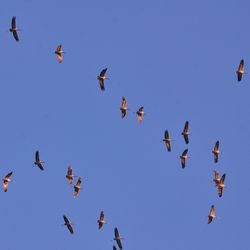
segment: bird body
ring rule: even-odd
[[[122,120],[126,115],[126,113],[128,109],[127,106],[126,98],[124,97],[122,97],[122,104],[120,109],[122,116]]]
[[[145,114],[144,109],[144,108],[142,105],[136,113],[138,118],[138,122],[141,123],[142,121],[143,115]]]
[[[99,220],[97,221],[98,223],[98,227],[100,230],[105,223],[105,220],[104,211],[101,211]]]
[[[208,224],[210,224],[216,216],[215,215],[215,209],[213,204],[210,209],[210,211],[208,217]]]
[[[122,248],[121,239],[122,239],[119,235],[118,229],[116,227],[114,230],[115,237],[114,240],[116,241],[118,246],[120,250],[122,250]]]
[[[62,49],[62,45],[58,45],[58,46],[54,53],[57,55],[58,62],[61,63],[63,60],[63,53],[65,53]]]
[[[106,68],[102,70],[97,78],[99,80],[99,84],[102,91],[106,90],[105,89],[105,87],[104,83],[106,79],[109,79],[105,76],[107,69],[108,68]]]
[[[245,74],[244,64],[244,60],[242,58],[238,67],[238,70],[236,71],[237,75],[237,80],[240,81],[241,81],[243,74]]]
[[[37,165],[43,172],[44,168],[42,164],[44,163],[44,162],[40,160],[40,157],[38,149],[35,153],[35,160],[34,165]]]
[[[165,130],[163,142],[164,140],[166,147],[169,153],[171,150],[171,140],[168,130]]]
[[[73,174],[73,170],[71,166],[69,166],[68,169],[66,177],[67,178],[70,185],[72,184],[74,176]]]
[[[12,17],[11,28],[8,30],[13,33],[13,37],[14,37],[16,41],[19,41],[19,39],[17,31],[19,31],[21,30],[17,28],[16,23],[16,17],[14,16]]]
[[[186,160],[190,157],[186,154],[188,153],[188,149],[185,149],[180,157],[181,161],[182,168],[184,169],[186,165]]]
[[[183,131],[182,130],[182,134],[184,138],[186,144],[190,143],[189,142],[189,137],[188,136],[190,135],[189,128],[189,122],[187,121],[186,120]]]
[[[218,162],[218,158],[220,153],[219,146],[219,141],[216,141],[214,148],[215,149],[211,152],[214,154],[214,162],[217,163]]]
[[[65,227],[66,225],[71,234],[73,234],[74,233],[73,229],[72,224],[69,220],[65,215],[63,215],[64,223]]]
[[[80,176],[75,186],[74,187],[74,195],[73,195],[75,199],[78,195],[78,193],[81,188],[81,179]]]

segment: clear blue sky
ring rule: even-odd
[[[245,59],[246,71],[250,72],[250,35],[249,31],[250,15],[250,2],[245,0],[175,1],[158,0],[154,1],[110,0],[105,1],[27,0],[1,1],[0,8],[0,109],[1,119],[0,142],[0,176],[4,177],[11,170],[16,183],[10,183],[8,193],[1,192],[1,248],[6,250],[83,249],[112,249],[113,230],[116,225],[124,238],[124,249],[158,250],[163,249],[180,250],[211,249],[249,249],[249,217],[250,205],[249,198],[250,126],[249,105],[250,75],[244,75],[241,83],[237,82],[235,73],[241,58]],[[191,158],[183,171],[178,157],[186,147],[180,133],[187,119],[190,123],[191,138],[188,147]],[[83,187],[77,199],[73,199],[73,188],[68,185],[65,175],[70,163],[75,173],[83,178]],[[222,198],[218,198],[217,191],[212,182],[215,167],[221,174],[226,173],[226,187]],[[12,16],[17,16],[17,26],[22,29],[18,44],[8,31]],[[106,82],[106,92],[101,92],[96,77],[105,66],[110,80]],[[172,152],[168,153],[162,141],[165,129],[169,129],[170,135],[177,141],[172,143]],[[44,173],[32,166],[36,149],[46,163]],[[125,119],[121,119],[119,110],[122,95],[126,97],[130,110]],[[220,140],[222,153],[216,166],[213,162],[212,150],[216,140]],[[59,43],[66,52],[63,63],[58,65],[54,51]],[[74,223],[75,234],[71,235],[63,226],[63,213]],[[134,112],[143,104],[146,112],[142,124],[138,124]],[[215,204],[217,219],[207,226],[207,217],[211,204]],[[97,220],[102,209],[105,213],[107,224],[100,232],[97,228]]]

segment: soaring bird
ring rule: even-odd
[[[222,197],[223,191],[224,186],[225,188],[225,183],[224,185],[226,174],[223,174],[222,176],[216,185],[218,188],[218,196],[221,197]]]
[[[104,216],[105,218],[104,213],[104,211],[101,211],[99,220],[97,221],[98,223],[98,228],[101,229],[103,225],[104,223],[105,225],[105,221]]]
[[[189,128],[189,122],[187,121],[186,120],[185,124],[182,134],[187,145],[189,142],[189,137],[188,136],[190,135]]]
[[[217,163],[218,161],[218,157],[220,152],[219,147],[219,141],[216,141],[214,148],[215,149],[211,152],[214,154],[214,162]]]
[[[44,162],[40,160],[39,152],[38,149],[35,153],[35,160],[34,164],[38,166],[41,170],[44,170],[44,168],[42,164],[43,162],[44,164]]]
[[[11,176],[13,172],[11,172],[7,174],[3,180],[3,186],[4,192],[7,192],[8,188],[8,185],[11,180],[10,177]]]
[[[121,114],[122,114],[122,118],[124,118],[126,115],[127,109],[128,111],[126,99],[125,97],[122,97],[122,104],[120,108]]]
[[[217,183],[218,184],[220,180],[219,173],[218,171],[214,170],[214,178],[213,180],[215,183],[217,187]]]
[[[215,215],[215,210],[214,205],[212,205],[208,216],[208,223],[209,225],[216,216]]]
[[[72,167],[70,166],[69,165],[67,172],[66,178],[67,178],[70,185],[72,184],[74,176],[73,173]]]
[[[115,236],[114,240],[116,241],[119,248],[120,249],[122,249],[121,239],[124,239],[120,237],[119,234],[118,230],[115,226],[114,232]]]
[[[107,68],[106,68],[102,70],[97,78],[99,81],[100,87],[103,92],[105,89],[104,82],[107,78],[108,79],[105,75],[107,70]]]
[[[62,49],[62,45],[58,45],[58,46],[54,53],[57,55],[58,62],[61,63],[63,60],[63,53],[65,53]]]
[[[16,41],[19,41],[19,39],[17,31],[19,31],[21,30],[17,28],[16,25],[16,17],[14,16],[12,17],[11,28],[10,27],[9,31],[12,32],[14,37]]]
[[[188,154],[187,156],[188,150],[189,149],[185,149],[180,157],[181,158],[181,162],[182,168],[185,168],[185,166],[187,158],[189,158]]]
[[[138,118],[138,122],[141,123],[142,121],[142,120],[144,113],[144,108],[142,105],[136,113]]]
[[[69,220],[65,215],[63,215],[64,223],[65,227],[66,225],[71,234],[73,234],[74,233],[73,229],[72,224]]]
[[[166,147],[169,153],[171,150],[171,140],[168,130],[165,130],[163,142],[164,140]]]
[[[243,74],[245,74],[244,66],[244,62],[243,58],[240,62],[239,67],[238,65],[238,70],[236,71],[237,75],[238,82],[239,81],[241,81]]]
[[[76,198],[80,189],[81,189],[81,178],[79,177],[77,182],[75,186],[74,187],[74,198]]]

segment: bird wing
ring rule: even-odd
[[[104,83],[104,79],[100,78],[99,80],[99,84],[102,91],[106,90],[105,89]]]
[[[101,77],[105,76],[107,69],[106,67],[105,69],[103,69],[100,73],[100,77]]]
[[[120,241],[120,239],[116,239],[117,244],[120,250],[121,249],[122,249],[121,239]]]
[[[122,117],[123,119],[126,115],[126,109],[121,109]]]
[[[13,30],[13,35],[16,41],[20,41],[19,40],[18,34],[16,30]]]
[[[8,173],[5,177],[5,178],[9,178],[12,174],[14,172],[12,172]]]
[[[189,142],[189,138],[187,134],[184,134],[183,136],[186,144],[190,143]]]
[[[104,221],[104,213],[105,212],[101,211],[100,216],[100,221]]]
[[[37,165],[43,172],[44,168],[41,162],[38,162]]]
[[[242,71],[240,72],[244,71],[244,61],[245,60],[241,59],[238,69],[238,71]]]
[[[185,149],[182,154],[182,156],[186,156],[188,152],[188,149]]]
[[[113,250],[117,250],[114,244],[113,246]]]
[[[181,158],[181,162],[182,168],[185,168],[185,164],[186,160],[185,158]]]
[[[171,144],[169,140],[166,140],[165,143],[166,147],[169,153],[170,151],[171,153]]]
[[[63,61],[63,57],[62,53],[57,53],[57,57],[58,63],[61,63]]]
[[[40,162],[40,160],[39,151],[37,150],[35,154],[35,160],[36,162]]]
[[[119,238],[119,233],[117,228],[116,226],[114,230],[115,238]]]
[[[214,148],[214,151],[218,151],[219,149],[219,141],[216,141]]]
[[[73,234],[74,233],[72,225],[70,223],[66,225],[68,226],[67,227],[71,234]]]
[[[165,130],[164,136],[165,140],[169,140],[170,138],[168,130]]]
[[[71,166],[69,166],[68,169],[67,174],[68,176],[72,176],[73,175],[73,171]]]
[[[186,120],[184,128],[183,133],[187,133],[188,132],[189,122],[187,121]]]
[[[14,17],[16,16],[12,17],[12,20],[11,25],[12,29],[16,29],[16,17]]]
[[[8,181],[4,181],[3,184],[4,193],[5,192],[7,192],[8,186]]]
[[[139,108],[139,112],[143,112],[144,111],[144,107],[143,106]]]
[[[66,224],[70,223],[68,219],[64,214],[63,217],[65,224]]]

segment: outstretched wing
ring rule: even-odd
[[[107,69],[106,67],[105,69],[104,69],[101,71],[99,76],[102,77],[104,77],[106,73]]]
[[[36,162],[40,162],[40,160],[39,151],[37,150],[35,154],[35,160]]]
[[[99,84],[102,91],[106,90],[105,89],[104,83],[104,79],[100,78],[99,80]]]
[[[13,30],[16,29],[16,18],[14,15],[12,18],[11,26]]]
[[[10,182],[6,181],[3,181],[3,186],[4,192],[7,192],[8,188],[8,183]]]
[[[8,173],[5,177],[5,178],[9,178],[12,174],[14,172],[12,172]]]
[[[188,150],[189,149],[185,149],[182,154],[183,157],[187,156]]]

